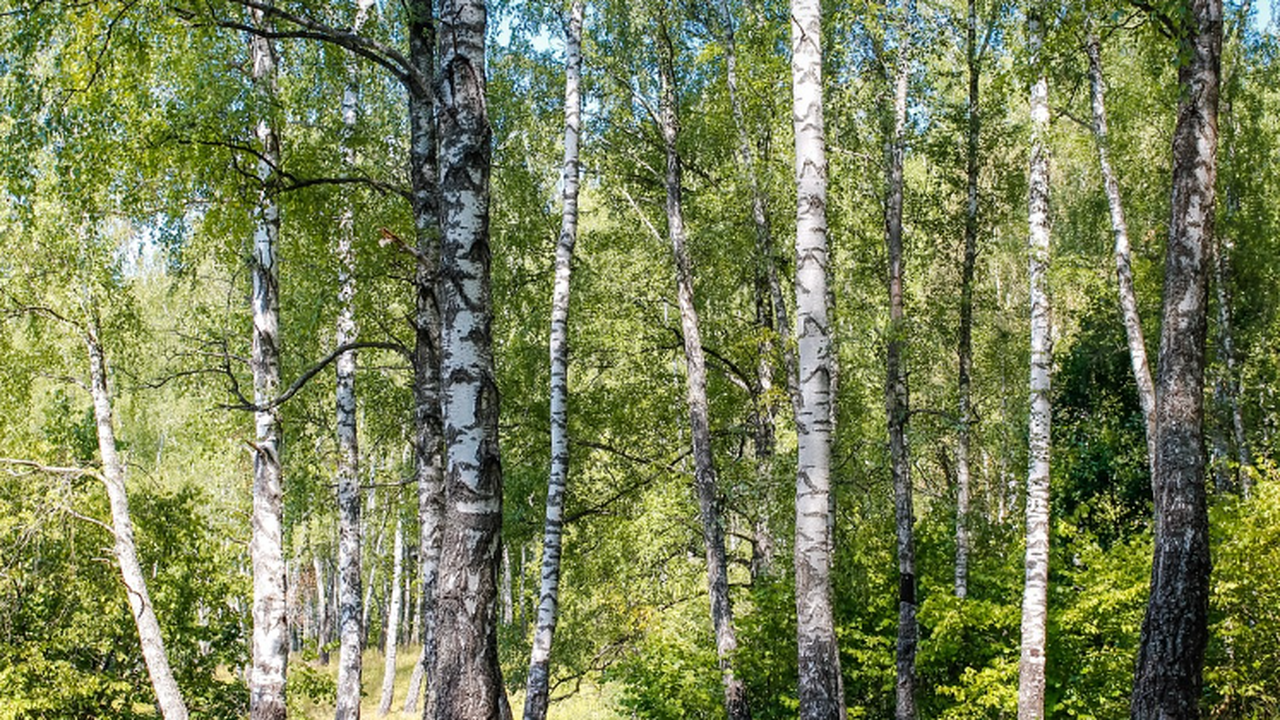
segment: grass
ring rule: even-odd
[[[548,720],[619,720],[623,717],[616,708],[614,689],[608,686],[598,686],[585,682],[577,693],[552,703],[548,712]],[[363,656],[361,717],[376,720],[385,663],[383,652],[367,648]],[[390,712],[384,717],[388,720],[416,720],[421,717],[421,701],[415,713],[402,713],[409,681],[420,650],[418,646],[406,646],[397,650],[395,692]],[[329,703],[318,703],[302,698],[293,700],[291,707],[309,720],[328,720],[333,717],[334,707]],[[520,691],[508,696],[515,718],[522,714],[524,693]],[[337,651],[331,653],[329,666],[317,669],[336,679],[337,671]]]

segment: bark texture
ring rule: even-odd
[[[539,599],[525,699],[524,720],[545,720],[549,698],[549,663],[558,613],[564,503],[569,467],[567,412],[568,396],[568,320],[572,258],[577,235],[579,180],[579,148],[581,125],[581,93],[583,0],[573,0],[566,29],[564,118],[565,122],[562,180],[562,223],[556,248],[549,351],[550,355],[550,408],[551,458],[546,505]]]
[[[504,720],[510,716],[497,654],[497,577],[502,516],[502,474],[498,441],[498,391],[495,380],[491,329],[489,219],[491,135],[485,100],[485,33],[488,13],[483,0],[442,0],[438,42],[440,69],[435,86],[440,144],[440,202],[443,243],[440,268],[442,409],[446,452],[444,532],[436,597],[436,653],[430,678],[433,687],[427,715],[436,720]]]
[[[158,622],[137,553],[125,481],[125,467],[118,453],[112,414],[112,396],[108,381],[107,361],[95,329],[84,334],[89,357],[90,384],[98,446],[102,464],[101,476],[107,492],[112,518],[113,548],[137,631],[144,660],[162,717],[166,720],[187,720],[188,710],[171,669]]]
[[[980,119],[980,61],[977,45],[977,15],[976,0],[967,0],[966,42],[968,81],[966,142],[966,208],[964,230],[964,245],[961,278],[958,361],[958,420],[956,458],[957,507],[956,512],[956,553],[954,569],[954,594],[961,599],[967,597],[970,544],[969,518],[971,485],[969,456],[971,443],[972,412],[971,401],[973,298],[973,283],[977,256]]]
[[[1021,650],[1019,668],[1018,720],[1039,720],[1044,717],[1049,531],[1050,434],[1051,425],[1050,388],[1052,361],[1051,320],[1047,278],[1050,255],[1049,200],[1049,159],[1046,145],[1049,120],[1047,80],[1040,66],[1042,31],[1040,15],[1037,8],[1028,15],[1028,31],[1036,77],[1030,91],[1032,131],[1029,177],[1029,264],[1031,319],[1030,404],[1028,442],[1029,469],[1027,478],[1025,575],[1021,627]]]
[[[395,529],[393,548],[393,576],[391,586],[391,596],[387,616],[384,643],[384,670],[378,712],[379,717],[384,717],[389,713],[393,701],[396,672],[396,664],[403,596],[404,556],[404,535],[402,522],[397,518]]]
[[[737,641],[728,589],[727,566],[716,469],[712,449],[706,383],[706,368],[693,292],[693,276],[687,245],[687,231],[684,223],[681,184],[682,166],[677,146],[679,127],[673,45],[665,22],[659,21],[663,54],[660,60],[661,91],[659,117],[665,152],[666,218],[676,272],[677,302],[680,314],[686,370],[686,394],[689,413],[697,495],[706,556],[711,618],[716,637],[717,655],[724,688],[726,713],[731,720],[745,720],[750,717],[743,682],[734,675],[733,662]]]
[[[841,720],[845,713],[831,599],[830,479],[833,364],[827,282],[828,251],[826,211],[826,164],[822,96],[821,12],[818,0],[791,0],[791,26],[793,121],[795,132],[795,175],[797,187],[796,294],[798,369],[797,418],[798,449],[794,554],[797,616],[800,717],[804,720]]]
[[[1203,407],[1208,261],[1213,233],[1218,134],[1217,121],[1222,30],[1222,0],[1189,0],[1182,23],[1181,54],[1187,60],[1179,67],[1180,98],[1172,148],[1173,160],[1171,216],[1167,245],[1156,403],[1158,450],[1154,488],[1154,556],[1150,596],[1142,628],[1130,715],[1141,720],[1178,720],[1198,717],[1208,618],[1210,566],[1203,437]]]
[[[253,584],[251,668],[249,682],[251,720],[281,720],[286,717],[285,684],[288,647],[288,628],[286,610],[286,574],[283,546],[281,431],[277,407],[255,410],[255,439],[253,451],[252,528],[250,544]],[[255,33],[250,40],[251,73],[260,116],[254,130],[260,155],[256,174],[261,189],[253,220],[255,227],[251,262],[253,331],[250,363],[253,376],[255,406],[264,407],[275,398],[279,385],[279,298],[276,251],[280,229],[280,213],[275,197],[281,148],[272,117],[276,93],[276,58],[272,41]],[[264,8],[251,9],[251,21],[258,30],[270,32],[272,24]]]
[[[335,365],[336,378],[337,476],[339,531],[338,563],[340,639],[335,720],[355,720],[359,719],[362,670],[361,545],[361,504],[355,385],[357,358],[355,350],[338,356]],[[339,285],[339,313],[336,323],[335,344],[340,346],[358,341],[358,330],[354,317],[355,282],[354,219],[352,208],[348,205],[341,213],[337,250]],[[358,123],[360,90],[358,68],[353,59],[348,58],[346,71],[348,76],[342,104],[344,162],[353,167],[355,158],[349,140]],[[373,3],[369,0],[359,0],[353,25],[354,33],[360,30]]]
[[[1109,160],[1109,141],[1105,102],[1105,87],[1101,61],[1100,44],[1096,35],[1090,27],[1086,40],[1091,91],[1093,129],[1109,210],[1113,236],[1119,299],[1133,373],[1137,387],[1146,433],[1148,466],[1154,479],[1156,463],[1156,435],[1155,390],[1148,362],[1144,337],[1139,316],[1131,263],[1131,247],[1118,182]]]
[[[894,87],[892,112],[887,146],[885,214],[884,218],[888,261],[888,286],[890,317],[886,355],[885,401],[895,505],[898,568],[899,572],[898,623],[896,646],[895,717],[899,720],[912,720],[916,717],[915,694],[915,658],[918,642],[912,490],[907,429],[910,412],[907,374],[904,355],[907,329],[903,293],[903,171],[910,58],[910,9],[903,22]]]
[[[404,712],[417,712],[426,671],[434,665],[436,641],[436,591],[443,534],[444,492],[443,457],[443,422],[440,403],[440,315],[437,292],[441,234],[439,220],[438,175],[436,149],[435,97],[429,88],[410,86],[408,96],[410,127],[410,154],[409,175],[418,264],[415,274],[415,342],[413,358],[414,432],[414,469],[418,494],[420,585],[420,612],[422,619],[422,648],[406,696]],[[408,0],[410,60],[422,77],[435,76],[435,35],[432,0]],[[423,707],[431,705],[429,697],[436,685],[427,682],[428,701]]]

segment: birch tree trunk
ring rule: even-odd
[[[1203,408],[1208,260],[1213,235],[1218,132],[1217,125],[1222,28],[1222,0],[1188,0],[1181,23],[1180,54],[1186,61],[1179,67],[1180,97],[1172,150],[1173,156],[1171,218],[1167,245],[1156,403],[1158,450],[1154,488],[1154,556],[1150,596],[1142,628],[1130,715],[1140,720],[1178,720],[1198,717],[1208,618],[1210,566],[1203,438]]]
[[[332,632],[331,619],[328,604],[328,580],[325,572],[324,563],[318,552],[313,557],[313,569],[316,586],[316,616],[317,661],[320,666],[327,667],[329,660],[329,654],[326,648]]]
[[[954,594],[961,599],[967,597],[970,544],[969,522],[971,482],[969,461],[972,422],[971,397],[973,299],[973,284],[977,253],[980,120],[979,90],[980,70],[977,46],[977,17],[976,0],[968,0],[966,34],[968,81],[966,151],[966,185],[967,193],[961,285],[958,360],[958,427],[956,457],[957,504],[956,515],[956,552],[954,572]]]
[[[791,25],[793,120],[795,131],[795,172],[797,188],[796,293],[798,370],[797,423],[798,456],[795,510],[795,557],[800,717],[804,720],[842,720],[845,713],[830,590],[831,568],[829,510],[832,407],[830,388],[832,364],[827,282],[826,165],[822,97],[821,13],[819,0],[791,0]]]
[[[361,576],[362,570],[361,503],[355,385],[357,358],[355,350],[339,355],[336,361],[337,492],[339,523],[339,546],[338,550],[340,639],[335,720],[357,720],[360,716],[360,701],[362,682],[362,637]],[[355,270],[353,211],[349,205],[343,208],[338,235],[339,313],[336,324],[335,344],[341,346],[358,340],[358,329],[354,318]],[[351,139],[358,122],[360,89],[358,67],[352,58],[348,58],[346,70],[348,78],[342,101],[343,145],[344,162],[354,167],[354,152],[351,148]],[[372,5],[371,0],[358,0],[352,32],[359,32]]]
[[[556,249],[550,337],[550,412],[551,458],[546,505],[539,602],[527,683],[523,720],[545,720],[549,698],[549,664],[558,611],[564,501],[569,465],[567,414],[568,392],[568,319],[572,257],[577,235],[579,180],[579,150],[581,123],[581,80],[582,60],[581,37],[584,12],[584,0],[573,0],[568,20],[565,53],[564,152],[562,174],[562,225]]]
[[[112,517],[113,547],[137,631],[144,660],[162,717],[166,720],[187,720],[188,710],[171,669],[159,625],[138,558],[125,483],[125,467],[118,454],[112,415],[112,397],[107,378],[107,362],[95,327],[84,332],[89,358],[91,391],[99,452],[102,463],[101,476],[107,492]]]
[[[436,641],[436,595],[444,518],[443,429],[440,401],[440,313],[437,290],[440,249],[440,237],[435,105],[432,89],[411,87],[408,96],[410,127],[410,180],[418,263],[415,275],[414,420],[414,469],[418,494],[420,581],[420,613],[422,617],[422,645],[406,697],[404,712],[416,712],[426,670],[434,665]],[[435,34],[432,0],[408,0],[410,61],[423,77],[435,77]],[[435,685],[428,682],[427,693],[431,693]]]
[[[384,643],[384,669],[378,713],[379,717],[384,717],[389,713],[393,699],[396,674],[396,662],[403,594],[404,556],[404,537],[402,521],[397,518],[395,529],[393,548],[394,553],[390,605],[387,615]]]
[[[253,581],[252,668],[249,679],[251,720],[282,720],[286,717],[285,684],[288,647],[282,505],[281,436],[278,408],[255,410],[254,472],[250,551]],[[276,397],[279,384],[279,298],[276,252],[280,228],[280,213],[275,198],[280,152],[273,116],[276,93],[276,59],[272,41],[256,33],[250,39],[252,78],[260,114],[254,131],[260,153],[257,174],[261,189],[254,215],[255,228],[251,263],[253,328],[251,358],[255,406],[264,407]],[[272,24],[264,7],[250,10],[253,25],[260,30],[270,32]]]
[[[1229,417],[1230,427],[1235,453],[1235,485],[1244,497],[1249,497],[1252,483],[1249,469],[1252,465],[1252,457],[1244,429],[1243,413],[1240,401],[1241,389],[1239,363],[1235,346],[1233,326],[1233,301],[1230,285],[1231,270],[1230,257],[1234,245],[1226,236],[1217,238],[1213,261],[1215,293],[1217,304],[1217,331],[1218,351],[1225,365],[1224,370],[1215,384],[1214,392],[1216,401]],[[1227,207],[1231,206],[1230,190]]]
[[[1041,67],[1042,26],[1038,7],[1028,14],[1028,31],[1032,66],[1037,74],[1030,90],[1032,129],[1029,175],[1029,265],[1031,318],[1030,363],[1029,468],[1027,480],[1025,574],[1021,626],[1021,650],[1019,666],[1018,720],[1040,720],[1044,717],[1045,665],[1049,547],[1049,498],[1051,410],[1049,397],[1052,365],[1051,311],[1047,279],[1050,256],[1049,199],[1049,165],[1046,145],[1049,119],[1047,80]]]
[[[1132,370],[1136,383],[1146,431],[1148,467],[1154,480],[1156,464],[1156,438],[1155,389],[1148,363],[1144,338],[1138,311],[1131,264],[1131,247],[1118,182],[1109,161],[1109,142],[1105,103],[1105,91],[1098,38],[1090,26],[1086,39],[1092,102],[1093,129],[1112,227],[1120,305],[1125,328]]]
[[[896,645],[896,692],[895,717],[899,720],[912,720],[916,717],[914,663],[918,643],[912,495],[907,427],[910,413],[907,375],[904,357],[907,327],[903,296],[903,248],[902,233],[903,187],[907,97],[910,68],[911,39],[910,34],[911,10],[909,4],[902,27],[894,89],[891,135],[887,144],[885,225],[888,260],[888,289],[890,309],[889,337],[887,342],[885,399],[895,503],[898,566],[899,570],[898,625]]]
[[[730,720],[746,720],[750,715],[743,684],[734,674],[732,657],[738,649],[728,588],[727,564],[715,466],[710,434],[705,362],[697,313],[694,303],[692,270],[687,248],[687,232],[684,224],[681,185],[682,168],[677,146],[679,127],[672,41],[665,22],[658,20],[663,56],[659,59],[661,84],[659,117],[666,156],[666,216],[676,272],[677,298],[681,321],[686,370],[686,386],[695,474],[695,489],[698,499],[706,556],[711,618],[716,638],[717,655],[724,688],[726,712]]]
[[[444,533],[437,591],[437,653],[431,675],[433,701],[426,713],[436,720],[506,720],[510,715],[497,654],[497,576],[502,515],[502,474],[498,441],[498,392],[495,380],[491,333],[489,219],[490,128],[485,101],[485,35],[487,12],[484,0],[441,0],[439,41],[440,71],[436,85],[440,146],[440,202],[443,239],[440,283],[444,436],[449,439],[446,454]]]

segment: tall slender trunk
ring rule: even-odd
[[[332,618],[329,612],[328,601],[328,580],[325,571],[324,562],[318,552],[313,555],[313,572],[315,577],[316,591],[316,625],[317,659],[319,665],[327,666],[329,662],[329,654],[327,647],[332,631]]]
[[[1222,0],[1189,0],[1181,25],[1179,79],[1181,90],[1172,149],[1173,158],[1171,216],[1167,246],[1156,402],[1158,449],[1154,487],[1154,556],[1150,595],[1142,628],[1131,707],[1132,718],[1177,720],[1198,717],[1208,617],[1210,566],[1203,438],[1203,403],[1208,262],[1213,236],[1218,131],[1217,124],[1222,27]]]
[[[511,714],[503,686],[497,651],[497,576],[502,514],[502,474],[498,441],[498,392],[494,375],[491,328],[489,218],[490,129],[485,102],[485,35],[487,12],[484,0],[441,0],[439,42],[440,73],[436,85],[440,146],[440,201],[443,241],[439,282],[442,323],[441,372],[446,453],[444,533],[437,591],[437,653],[431,675],[433,703],[426,710],[434,720],[506,720]]]
[[[569,467],[567,414],[568,392],[568,319],[572,257],[577,235],[579,179],[579,150],[581,123],[581,81],[582,59],[581,39],[584,10],[584,0],[573,0],[566,35],[565,64],[565,126],[562,177],[562,225],[556,249],[550,337],[550,404],[551,458],[546,505],[539,603],[527,684],[524,720],[545,720],[549,698],[549,663],[558,610],[564,500]]]
[[[414,359],[414,469],[418,493],[420,585],[420,611],[422,618],[422,645],[406,697],[404,712],[416,712],[426,670],[434,665],[436,641],[436,596],[444,521],[443,427],[440,394],[440,311],[437,290],[440,255],[440,237],[435,100],[430,88],[411,87],[407,97],[410,126],[410,180],[418,263],[415,274]],[[432,0],[408,0],[410,61],[423,77],[435,77],[435,34]],[[435,684],[428,682],[427,695],[434,692]]]
[[[1044,715],[1048,569],[1049,557],[1049,492],[1051,409],[1049,398],[1052,363],[1051,312],[1047,278],[1050,258],[1048,130],[1049,118],[1047,80],[1041,66],[1042,20],[1038,7],[1028,14],[1028,31],[1032,65],[1037,76],[1030,89],[1032,129],[1029,175],[1029,196],[1030,354],[1029,470],[1027,478],[1025,576],[1022,608],[1018,703],[1018,720],[1040,720]]]
[[[979,154],[980,142],[980,106],[979,101],[980,61],[977,48],[977,15],[976,0],[967,0],[966,44],[968,77],[966,150],[966,185],[967,193],[961,285],[958,360],[958,426],[955,464],[957,491],[956,526],[956,552],[954,572],[954,594],[961,599],[967,597],[970,545],[969,519],[971,483],[969,458],[971,441],[972,414],[971,401],[973,299],[973,285],[977,255]]]
[[[1090,24],[1086,40],[1092,101],[1093,129],[1111,220],[1120,304],[1132,367],[1144,420],[1148,465],[1154,480],[1156,456],[1155,390],[1149,367],[1137,303],[1131,264],[1131,247],[1118,183],[1109,160],[1109,142],[1105,103],[1104,79],[1101,62],[1099,41]]]
[[[666,156],[665,188],[668,231],[676,272],[677,298],[681,321],[686,369],[686,387],[695,475],[695,489],[698,499],[706,556],[711,618],[716,637],[717,655],[723,682],[727,715],[732,720],[745,720],[750,717],[743,682],[734,675],[733,664],[737,643],[728,588],[727,565],[716,468],[711,443],[706,385],[706,369],[693,293],[693,277],[687,246],[687,232],[684,224],[681,184],[682,168],[677,146],[679,127],[673,44],[666,23],[660,20],[659,28],[662,56],[659,60],[661,85],[659,118]]]
[[[89,357],[90,383],[99,452],[102,463],[101,476],[107,492],[112,517],[113,547],[137,631],[144,660],[162,717],[166,720],[187,720],[188,710],[172,672],[158,622],[147,587],[146,578],[138,559],[125,483],[125,467],[118,454],[112,415],[112,397],[107,378],[107,362],[95,327],[84,333]]]
[[[1214,392],[1216,404],[1229,416],[1230,430],[1235,452],[1235,461],[1234,484],[1246,499],[1250,494],[1252,482],[1249,469],[1252,465],[1252,456],[1245,433],[1242,406],[1240,401],[1241,389],[1239,362],[1235,345],[1233,314],[1233,299],[1230,286],[1231,278],[1231,253],[1234,245],[1227,236],[1216,238],[1213,263],[1214,281],[1217,310],[1217,335],[1218,351],[1225,367],[1215,382]],[[1231,193],[1229,189],[1227,208],[1231,207]]]
[[[339,546],[338,550],[340,639],[335,720],[355,720],[359,718],[362,680],[362,637],[361,576],[362,569],[361,504],[355,385],[357,358],[355,350],[338,356],[336,363],[337,488],[339,523]],[[337,249],[340,309],[336,324],[335,343],[340,346],[358,341],[358,329],[354,317],[355,280],[354,219],[352,208],[348,204],[341,213]],[[353,59],[347,58],[347,76],[342,103],[344,162],[354,167],[355,156],[350,137],[355,131],[358,122],[360,90],[358,68]],[[371,0],[358,0],[352,31],[359,32],[372,5]]]
[[[384,640],[384,671],[378,713],[379,717],[384,717],[389,713],[393,699],[396,674],[396,664],[400,622],[402,609],[404,564],[404,534],[402,521],[397,517],[395,529],[393,549],[393,574],[391,584],[391,598],[386,620],[386,630]]]
[[[250,551],[252,561],[253,593],[252,668],[249,679],[251,720],[281,720],[286,717],[285,683],[288,648],[288,627],[286,609],[286,580],[284,560],[280,421],[277,408],[255,410],[254,472]],[[275,198],[280,152],[273,111],[276,94],[276,58],[272,41],[255,33],[250,40],[252,78],[260,116],[254,129],[260,155],[256,174],[261,190],[253,216],[255,228],[251,263],[253,328],[251,358],[255,405],[265,406],[275,398],[279,384],[279,295],[276,253],[280,228],[280,211]],[[253,26],[269,32],[272,24],[265,9],[255,8],[250,11]]]
[[[821,12],[819,0],[791,0],[791,25],[793,120],[795,131],[795,174],[797,187],[796,294],[798,368],[797,376],[796,413],[798,449],[795,512],[795,557],[800,717],[804,720],[837,720],[845,715],[831,595],[830,486],[832,406],[831,383],[832,367],[827,280],[826,164],[822,96]]]
[[[896,704],[895,717],[899,720],[912,720],[916,717],[914,664],[918,642],[912,493],[907,428],[910,416],[908,382],[904,353],[907,329],[903,295],[903,257],[902,222],[904,185],[903,172],[911,43],[911,3],[907,4],[902,26],[894,88],[893,112],[887,144],[885,226],[888,261],[888,290],[890,305],[890,322],[887,341],[885,399],[895,503],[898,566],[899,570],[898,627],[896,646]]]
[[[752,205],[752,220],[756,241],[756,260],[754,282],[755,323],[760,332],[756,378],[753,402],[753,443],[756,460],[756,480],[761,494],[759,514],[755,522],[751,574],[755,577],[768,572],[773,563],[774,541],[768,514],[776,449],[776,403],[771,399],[774,380],[775,337],[784,337],[778,318],[780,312],[785,320],[786,306],[774,308],[775,301],[782,303],[780,286],[775,299],[774,289],[778,284],[776,262],[765,194],[759,180],[751,138],[738,88],[736,41],[732,17],[726,0],[721,0],[720,7],[724,29],[726,80],[737,136],[739,162],[748,179]],[[794,354],[784,341],[785,368],[794,367]],[[788,376],[788,388],[795,386]]]

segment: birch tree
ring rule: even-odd
[[[1048,85],[1041,58],[1043,35],[1041,8],[1036,6],[1028,15],[1027,28],[1034,79],[1030,89],[1030,104],[1032,127],[1029,175],[1029,265],[1031,320],[1030,407],[1028,441],[1029,470],[1027,479],[1025,572],[1021,627],[1021,651],[1019,665],[1018,720],[1039,720],[1044,717],[1049,545],[1049,502],[1051,409],[1049,396],[1052,364],[1052,332],[1047,278],[1050,255],[1048,126],[1049,122]]]
[[[550,402],[551,462],[547,492],[539,600],[526,692],[524,720],[545,720],[549,691],[549,664],[558,611],[564,503],[569,467],[567,404],[568,400],[568,315],[573,252],[577,236],[581,117],[582,29],[584,10],[584,0],[573,0],[566,28],[563,164],[562,169],[562,219],[556,249],[550,337]]]
[[[108,366],[96,321],[83,331],[89,362],[89,387],[93,403],[93,414],[101,463],[101,479],[106,489],[112,516],[113,548],[127,594],[147,670],[163,720],[187,720],[188,709],[172,672],[158,622],[147,586],[146,577],[138,558],[125,483],[125,466],[118,452],[112,413],[112,394],[108,382]]]
[[[386,630],[384,640],[384,670],[378,712],[378,717],[385,717],[390,711],[393,699],[396,674],[396,663],[404,584],[404,535],[402,519],[397,517],[395,526],[393,548],[393,571],[391,585],[391,595],[386,620]]]
[[[498,390],[495,382],[491,334],[489,216],[490,129],[485,100],[485,37],[487,10],[483,0],[443,0],[440,9],[439,55],[440,69],[435,85],[440,148],[439,190],[443,242],[440,271],[442,404],[446,452],[444,533],[436,598],[437,652],[431,675],[432,691],[426,714],[436,720],[493,720],[510,718],[497,652],[497,577],[502,516],[502,475],[498,443]]]
[[[1130,714],[1135,720],[1199,718],[1204,654],[1207,638],[1210,566],[1203,438],[1203,405],[1208,264],[1215,220],[1215,182],[1217,170],[1218,112],[1223,17],[1221,0],[1191,0],[1178,6],[1176,27],[1180,61],[1178,75],[1181,90],[1174,133],[1171,214],[1166,254],[1160,346],[1156,386],[1157,457],[1154,484],[1154,553],[1150,595],[1142,627]]]
[[[911,17],[913,8],[909,2],[903,16],[894,82],[892,113],[886,145],[886,191],[884,217],[888,264],[889,323],[886,356],[885,404],[895,502],[897,558],[899,572],[898,623],[896,649],[896,719],[912,720],[916,717],[915,698],[915,658],[918,641],[914,543],[913,532],[914,517],[907,428],[910,412],[907,372],[904,357],[907,329],[903,295],[903,170],[911,45]]]
[[[361,503],[355,385],[357,359],[355,350],[341,354],[336,361],[336,418],[338,454],[337,485],[339,520],[338,558],[340,639],[335,720],[357,720],[360,715],[362,663],[361,551]],[[339,280],[339,313],[336,323],[335,342],[339,347],[358,341],[358,329],[354,316],[355,281],[354,214],[349,204],[341,211],[336,252]],[[346,60],[347,83],[342,98],[343,146],[344,161],[350,167],[354,167],[356,157],[350,143],[359,119],[360,85],[359,68],[349,56]],[[360,31],[372,6],[372,0],[358,0],[352,32]]]
[[[260,191],[253,218],[255,226],[251,262],[253,323],[251,365],[253,376],[255,412],[254,472],[250,551],[253,569],[253,610],[252,667],[249,678],[251,720],[281,720],[286,717],[285,680],[288,646],[288,628],[286,610],[286,576],[283,545],[282,477],[280,458],[281,432],[278,408],[271,405],[280,383],[279,352],[279,290],[276,252],[280,230],[280,211],[275,196],[280,160],[280,144],[275,124],[276,56],[272,40],[259,32],[250,36],[250,62],[258,117],[254,131],[259,153],[257,175]],[[271,32],[270,4],[250,9],[251,24],[262,33]]]
[[[827,279],[828,259],[826,209],[827,169],[823,123],[821,24],[820,4],[815,0],[791,0],[791,28],[793,120],[795,131],[795,175],[797,188],[796,287],[798,392],[797,415],[798,454],[795,511],[795,578],[797,618],[800,716],[804,720],[836,720],[844,717],[843,691],[831,600],[830,492],[833,358],[831,348]]]
[[[1089,63],[1093,132],[1107,199],[1114,243],[1117,284],[1122,318],[1125,328],[1132,369],[1137,388],[1145,426],[1148,465],[1154,480],[1156,464],[1155,391],[1147,358],[1145,342],[1138,311],[1131,262],[1131,246],[1118,182],[1109,160],[1109,142],[1100,44],[1091,22],[1087,19],[1086,51]]]
[[[694,303],[692,267],[687,247],[687,231],[684,220],[681,180],[682,166],[677,144],[679,133],[678,102],[676,87],[674,46],[665,20],[658,19],[658,30],[661,47],[659,62],[660,89],[659,120],[665,155],[665,205],[668,234],[676,270],[677,304],[679,309],[686,369],[686,395],[689,414],[697,496],[706,558],[711,618],[716,637],[717,655],[724,688],[726,713],[731,720],[744,720],[750,716],[743,684],[734,674],[732,659],[738,647],[728,589],[728,573],[716,467],[712,450],[706,383],[706,366],[697,311]]]

